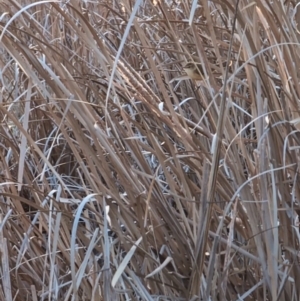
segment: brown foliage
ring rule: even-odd
[[[0,4],[0,86],[1,90],[0,161],[0,249],[1,263],[0,300],[287,300],[300,300],[300,288],[294,284],[300,276],[298,206],[299,86],[300,57],[297,8],[291,1],[239,1],[237,11],[235,1],[93,1],[45,2],[4,0]],[[205,79],[194,83],[185,75],[181,67],[190,61],[201,63]]]

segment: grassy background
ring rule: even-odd
[[[128,0],[45,2],[2,0],[0,4],[0,119],[0,267],[0,300],[232,300],[300,300],[300,288],[296,282],[300,274],[299,239],[299,142],[300,55],[298,23],[300,17],[294,1],[238,1],[224,1]],[[186,77],[181,67],[189,61],[201,62],[206,75],[203,81],[193,82]]]

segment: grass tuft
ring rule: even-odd
[[[92,300],[290,300],[300,300],[300,289],[296,284],[300,271],[299,246],[299,126],[300,72],[298,6],[294,2],[244,1],[96,1],[43,2],[3,0],[0,4],[0,146],[0,300]],[[200,62],[204,80],[191,81],[182,69],[188,62]]]

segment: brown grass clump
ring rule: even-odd
[[[300,275],[299,236],[299,146],[300,76],[299,17],[298,8],[293,1],[216,1],[128,0],[49,2],[2,0],[0,4],[0,75],[1,99],[0,112],[1,174],[0,193],[0,300],[73,300],[225,300],[300,300],[300,291],[297,280]],[[201,63],[205,79],[194,82],[185,76],[182,67],[189,61]]]

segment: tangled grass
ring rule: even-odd
[[[300,16],[294,1],[229,1],[126,0],[50,2],[2,0],[0,4],[0,85],[1,89],[0,123],[0,188],[0,300],[179,300],[300,300],[300,288],[296,284],[300,271],[299,242],[299,135],[300,61],[298,21]],[[201,62],[205,76],[202,81],[193,82],[184,75],[181,67],[189,61]]]

